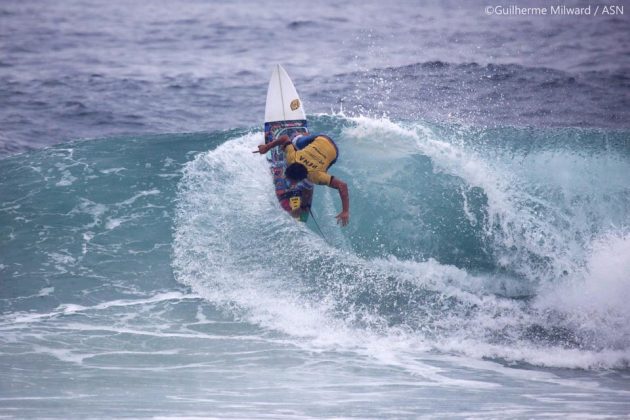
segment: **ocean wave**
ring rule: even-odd
[[[523,155],[470,145],[475,142],[456,140],[467,132],[454,130],[446,137],[425,124],[398,124],[388,120],[340,117],[329,128],[336,132],[345,158],[338,164],[337,175],[350,180],[353,202],[351,228],[337,233],[333,248],[316,235],[277,213],[275,201],[265,180],[255,175],[266,168],[263,160],[243,157],[260,139],[258,133],[230,140],[212,151],[200,155],[186,166],[180,186],[174,246],[176,278],[210,301],[247,320],[320,345],[368,350],[375,341],[395,340],[406,353],[416,346],[483,357],[549,366],[589,368],[628,367],[630,340],[622,319],[628,319],[623,307],[602,297],[597,305],[598,320],[586,324],[578,297],[570,298],[566,288],[577,288],[606,263],[619,265],[619,272],[624,273],[623,262],[616,261],[614,255],[623,254],[625,240],[609,254],[599,249],[600,235],[608,235],[610,223],[628,224],[626,213],[618,213],[630,199],[622,178],[610,178],[605,191],[599,185],[607,176],[607,166],[627,169],[627,159],[603,151],[602,167],[593,156],[589,181],[577,179],[572,183],[562,175],[577,170],[581,164],[569,144],[538,142],[538,148]],[[325,234],[335,231],[328,220],[334,212],[334,197],[320,190],[315,210]],[[559,294],[565,297],[564,305],[550,303]],[[594,207],[588,203],[601,202],[600,196],[607,196],[605,205]]]
[[[332,172],[349,183],[352,198],[351,225],[341,230],[334,222],[338,197],[328,189],[318,188],[313,211],[319,226],[296,224],[278,209],[264,159],[250,152],[262,138],[258,130],[233,130],[210,133],[116,138],[79,142],[0,159],[1,192],[0,273],[10,279],[20,279],[20,288],[3,289],[2,317],[60,317],[70,308],[99,308],[99,302],[130,301],[188,288],[221,310],[245,322],[286,335],[286,339],[310,349],[343,348],[379,359],[395,353],[397,359],[428,351],[546,366],[582,368],[617,368],[627,366],[630,342],[625,305],[628,244],[629,166],[625,133],[613,130],[488,128],[323,114],[310,119],[314,130],[327,132],[338,141],[342,155]]]

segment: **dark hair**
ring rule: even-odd
[[[285,170],[285,176],[289,179],[295,181],[300,181],[307,177],[307,172],[308,174],[307,168],[303,165],[296,162],[289,165]]]

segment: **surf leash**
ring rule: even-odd
[[[324,240],[329,246],[332,246],[332,244],[331,244],[323,233],[316,220],[314,215],[313,214],[310,206],[309,205],[308,209],[312,219],[319,232],[321,236]]]

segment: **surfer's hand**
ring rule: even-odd
[[[258,145],[258,152],[253,152],[255,153],[259,153],[263,155],[267,153],[268,149],[266,144],[260,144],[262,145]]]
[[[345,211],[343,211],[336,216],[337,222],[339,224],[344,227],[348,224],[349,220],[349,212]]]

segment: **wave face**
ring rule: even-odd
[[[332,415],[323,406],[306,403],[295,409],[295,398],[327,402],[348,415],[356,415],[356,401],[362,401],[362,416],[384,416],[398,409],[405,417],[431,413],[453,414],[452,408],[426,408],[421,399],[459,399],[489,416],[500,416],[491,399],[498,386],[516,414],[528,416],[543,412],[621,414],[627,407],[624,383],[630,359],[630,312],[626,304],[630,290],[630,156],[626,131],[556,128],[537,129],[485,128],[321,114],[310,119],[313,130],[327,132],[337,140],[342,154],[332,172],[349,183],[351,194],[351,224],[342,230],[333,223],[339,204],[334,190],[317,189],[313,220],[301,225],[279,210],[264,159],[250,152],[262,139],[261,131],[235,130],[201,134],[128,137],[69,143],[0,160],[0,361],[5,377],[0,410],[20,410],[33,416],[50,415],[50,406],[64,405],[57,415],[111,416],[121,412],[106,401],[124,401],[126,415],[218,415],[275,413],[279,417]],[[360,389],[381,389],[376,400]],[[583,396],[580,405],[570,405],[576,392]],[[157,384],[173,390],[165,399]],[[111,373],[125,381],[112,386]]]
[[[314,123],[340,140],[342,157],[334,169],[338,177],[349,180],[352,193],[352,225],[341,231],[332,224],[338,199],[332,191],[319,191],[314,213],[327,242],[305,226],[296,226],[279,213],[267,181],[257,175],[265,170],[265,162],[244,156],[259,139],[257,134],[229,141],[214,150],[200,155],[185,167],[175,225],[174,262],[176,278],[217,304],[238,307],[265,326],[293,334],[318,336],[338,327],[380,337],[399,337],[442,351],[527,362],[535,365],[573,367],[627,367],[630,348],[630,330],[626,322],[630,315],[624,301],[630,290],[628,282],[630,204],[628,147],[625,133],[572,129],[523,130],[515,129],[481,130],[423,124],[397,124],[387,120],[322,116]],[[295,308],[296,314],[287,313],[287,304]]]

